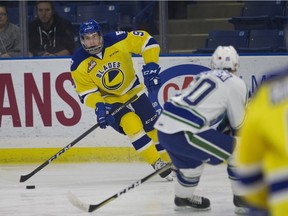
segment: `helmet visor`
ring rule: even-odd
[[[101,52],[103,44],[103,39],[101,35],[97,32],[93,32],[95,33],[82,34],[80,37],[80,39],[81,43],[85,50],[91,54],[97,54]]]

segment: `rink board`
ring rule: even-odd
[[[66,162],[136,162],[143,161],[136,152],[133,148],[125,147],[86,147],[82,148],[72,148],[62,154],[55,160],[53,162],[61,163]],[[0,164],[3,163],[42,163],[49,159],[53,156],[57,154],[61,149],[57,148],[7,148],[3,149],[0,149]]]
[[[45,59],[0,59],[0,163],[36,162],[48,159],[96,123],[95,111],[80,104],[77,94],[73,87],[70,72],[70,58]],[[109,161],[114,160],[121,161],[140,160],[126,137],[117,133],[111,128],[103,130],[98,128],[60,157],[56,161]],[[160,113],[162,105],[167,99],[188,86],[194,76],[203,71],[210,69],[210,56],[175,56],[169,55],[160,57],[161,77],[163,85],[157,94],[150,97],[156,110]],[[240,56],[240,67],[238,72],[249,88],[250,95],[254,94],[258,87],[266,78],[266,73],[287,65],[287,55],[273,55],[249,56]],[[133,57],[134,67],[142,81],[141,69],[143,65],[142,57]]]

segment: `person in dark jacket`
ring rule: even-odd
[[[37,18],[29,24],[29,56],[68,56],[73,54],[74,48],[74,38],[73,27],[71,23],[67,20],[61,17],[56,14],[52,2],[48,1],[37,1],[36,6]]]
[[[9,22],[9,20],[7,8],[4,4],[0,4],[0,58],[18,57],[21,56],[21,41],[20,28],[16,25]]]

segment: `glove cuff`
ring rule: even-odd
[[[96,103],[96,111],[95,109],[96,113],[96,114],[101,112],[105,112],[106,114],[106,110],[105,105],[103,102],[100,102]]]
[[[97,102],[96,105],[96,107],[102,107],[103,106],[104,108],[105,104],[106,103],[101,102]]]
[[[145,64],[147,65],[143,65],[143,70],[154,70],[159,68],[159,65],[158,64],[154,62],[150,62],[150,63]]]

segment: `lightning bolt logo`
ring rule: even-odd
[[[113,68],[105,72],[105,73],[102,77],[102,83],[105,88],[109,90],[116,90],[120,88],[124,82],[124,74],[121,70],[117,68],[118,69]]]

